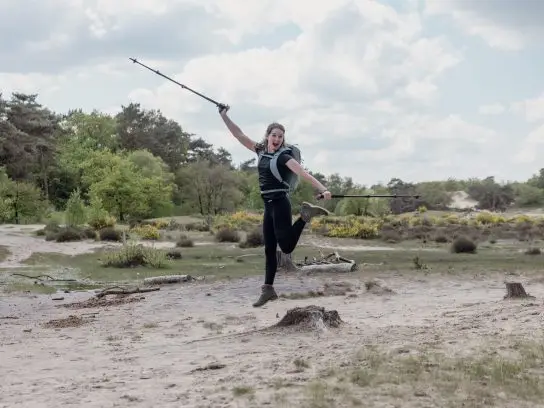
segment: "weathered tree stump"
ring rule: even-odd
[[[344,273],[356,271],[358,269],[358,265],[354,262],[338,263],[316,264],[302,265],[300,268],[301,271],[307,274],[316,273]]]
[[[293,262],[291,254],[286,254],[281,251],[282,250],[277,250],[276,252],[276,256],[277,260],[278,270],[282,270],[291,271],[297,270],[297,268]]]
[[[323,307],[312,305],[302,307],[298,307],[288,310],[285,316],[274,326],[278,327],[299,326],[306,328],[338,327],[343,323],[337,311],[335,310],[326,311]]]
[[[144,285],[153,285],[170,284],[177,283],[190,282],[195,279],[190,275],[162,275],[160,276],[149,277],[144,279]]]
[[[522,284],[518,282],[505,282],[507,292],[505,296],[504,295],[504,299],[511,298],[534,298],[534,296],[528,294],[525,290]]]

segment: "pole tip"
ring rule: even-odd
[[[130,57],[129,56],[129,60],[130,60],[135,63],[138,61],[134,58]]]

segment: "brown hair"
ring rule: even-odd
[[[262,141],[257,143],[256,146],[257,149],[263,150],[267,149],[268,137],[272,131],[272,130],[277,129],[281,130],[284,134],[285,132],[285,127],[281,124],[276,122],[272,122],[274,123],[269,124],[266,130],[265,135]],[[283,143],[284,144],[285,143],[285,139],[284,138]]]

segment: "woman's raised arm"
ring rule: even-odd
[[[227,106],[221,106],[219,112],[225,124],[234,137],[243,145],[248,149],[255,152],[256,142],[243,133],[239,126],[238,126],[229,118],[227,114],[229,107]]]

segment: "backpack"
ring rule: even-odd
[[[282,178],[277,165],[277,161],[280,155],[287,152],[298,162],[301,164],[302,162],[301,154],[300,150],[297,146],[293,145],[285,145],[272,154],[263,152],[259,154],[259,159],[264,156],[271,158],[270,163],[270,169],[275,178],[282,183],[286,185],[288,194],[293,193],[296,189],[299,183],[299,176],[295,173],[288,169],[288,173],[285,180]]]

